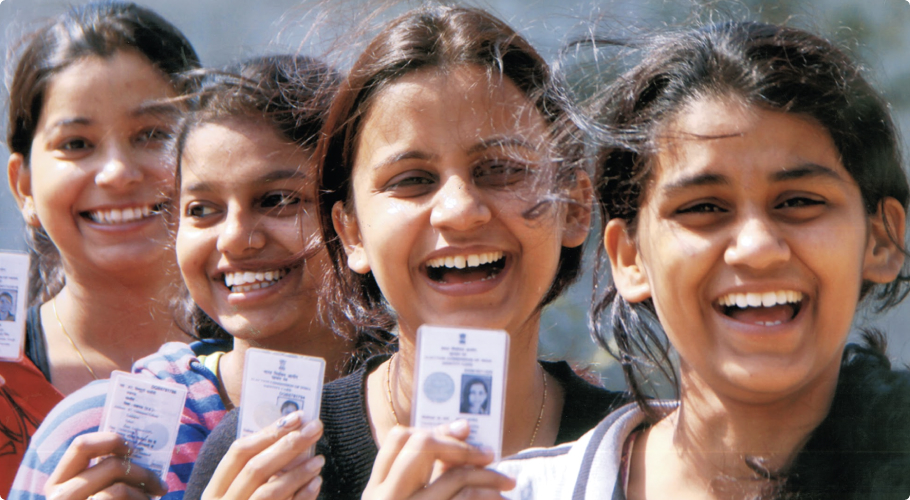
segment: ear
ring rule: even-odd
[[[332,210],[332,217],[334,229],[341,239],[344,249],[348,259],[348,267],[353,271],[360,274],[366,274],[371,270],[367,256],[363,246],[358,223],[355,216],[346,211],[343,202],[340,201],[335,203]]]
[[[870,219],[869,238],[865,254],[863,272],[863,279],[877,283],[889,283],[896,279],[903,265],[905,256],[903,247],[905,235],[906,212],[900,202],[893,198],[887,197],[880,202],[876,213]]]
[[[26,164],[23,155],[19,153],[14,153],[10,155],[8,162],[8,178],[10,189],[27,225],[34,227],[40,227],[40,222],[38,218],[31,190],[31,173]]]
[[[650,285],[646,271],[642,263],[637,245],[632,236],[627,230],[627,223],[621,219],[613,219],[608,222],[604,232],[604,245],[610,259],[613,280],[619,294],[629,302],[634,303],[643,301],[651,297]]]
[[[578,171],[576,175],[576,183],[569,193],[570,200],[567,205],[565,217],[565,227],[562,240],[562,246],[572,248],[582,245],[586,239],[590,228],[592,214],[593,190],[590,178],[585,171]]]

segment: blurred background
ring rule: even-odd
[[[549,60],[555,61],[567,41],[584,37],[591,28],[610,35],[633,35],[698,21],[747,19],[794,24],[838,41],[866,65],[869,77],[890,103],[903,138],[906,156],[910,137],[910,0],[740,0],[733,2],[682,0],[492,0],[468,3],[489,9],[532,41]],[[370,2],[351,0],[312,2],[294,0],[138,0],[176,25],[192,42],[206,66],[216,66],[257,54],[298,51],[314,55],[335,54],[333,61],[343,68],[362,40],[349,38],[350,27],[368,15],[384,19],[418,2]],[[544,313],[540,352],[551,359],[567,359],[600,375],[609,388],[624,388],[622,377],[611,357],[595,345],[588,334],[587,313],[591,303],[591,272]],[[0,125],[5,142],[0,147],[0,160],[5,167],[9,153],[5,145],[8,76],[18,42],[23,36],[77,2],[62,0],[0,0],[0,53],[5,70],[0,96],[4,112]],[[857,317],[857,326],[879,326],[889,334],[889,352],[897,363],[910,363],[910,299],[882,317],[862,312]],[[7,187],[0,187],[0,250],[24,251],[23,222]],[[593,254],[597,241],[589,241],[588,254]]]

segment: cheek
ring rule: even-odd
[[[180,228],[177,233],[176,242],[176,251],[179,268],[189,289],[199,286],[201,280],[207,281],[205,265],[210,253],[210,248],[214,248],[214,243],[210,241],[210,236],[207,232],[184,228]]]

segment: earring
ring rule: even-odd
[[[36,212],[30,203],[27,202],[22,209],[22,214],[26,224],[32,227],[39,228],[42,226]]]

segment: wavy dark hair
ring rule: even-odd
[[[317,154],[320,161],[320,188],[318,194],[318,208],[323,235],[333,266],[327,293],[337,316],[350,318],[362,327],[389,330],[395,327],[395,317],[385,301],[372,273],[356,274],[347,267],[345,253],[332,221],[332,210],[337,201],[351,207],[350,182],[353,168],[354,152],[362,121],[378,94],[404,75],[427,68],[446,71],[467,65],[482,68],[493,81],[506,77],[527,97],[551,127],[555,145],[555,165],[549,195],[525,214],[529,219],[540,213],[540,208],[558,199],[558,188],[574,178],[574,169],[582,168],[583,150],[576,125],[574,109],[564,87],[554,76],[546,62],[528,42],[503,22],[481,9],[442,6],[428,6],[414,9],[389,22],[367,46],[353,66],[331,108]],[[551,303],[579,274],[583,247],[569,248],[563,247],[556,275],[540,306]]]
[[[180,85],[185,81],[178,77],[183,72],[199,67],[199,58],[190,43],[178,29],[151,10],[131,3],[101,2],[74,7],[45,26],[25,37],[20,45],[24,46],[15,66],[10,86],[9,115],[7,142],[10,152],[21,154],[24,159],[24,167],[28,168],[32,143],[40,116],[48,86],[54,76],[75,62],[87,56],[107,58],[122,50],[134,51],[145,57],[149,62],[172,80],[181,92],[187,90]],[[64,276],[59,252],[43,228],[28,226],[26,238],[31,259],[30,274],[29,305],[35,305],[45,302],[57,294],[64,286]]]
[[[910,193],[902,162],[898,136],[886,103],[862,75],[861,69],[846,53],[826,39],[796,28],[753,22],[731,22],[657,35],[635,48],[644,52],[641,62],[607,87],[595,104],[597,117],[610,135],[596,159],[600,174],[597,188],[603,229],[612,217],[626,221],[630,232],[634,232],[637,215],[654,163],[659,130],[689,104],[704,98],[733,96],[761,108],[805,116],[824,127],[831,136],[845,168],[859,186],[867,213],[873,216],[884,198],[895,198],[907,210]],[[607,277],[608,266],[600,248],[592,321],[595,338],[621,362],[630,390],[641,408],[654,418],[646,403],[645,383],[649,372],[658,372],[679,388],[669,355],[670,347],[657,319],[652,300],[628,304]],[[881,312],[899,303],[908,293],[906,268],[895,281],[881,285],[864,283],[861,294]],[[903,251],[905,242],[897,242]]]

